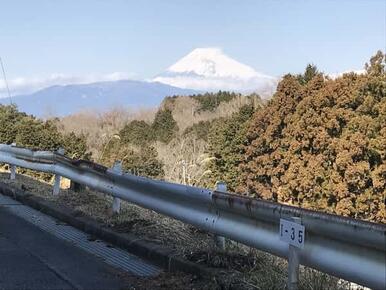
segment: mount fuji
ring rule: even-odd
[[[6,98],[0,98],[0,104],[16,104],[20,110],[39,117],[50,116],[65,116],[81,110],[106,110],[113,107],[154,107],[159,105],[166,96],[179,95],[188,95],[221,90],[245,93],[257,92],[262,98],[270,98],[275,90],[278,79],[258,72],[252,68],[229,57],[217,48],[197,48],[168,68],[165,72],[148,81],[122,80],[107,81],[79,84],[54,85],[28,94],[12,96],[12,99]]]
[[[197,48],[171,66],[163,73],[155,77],[153,80],[162,83],[186,89],[192,89],[202,91],[213,91],[224,90],[235,91],[243,93],[255,92],[259,94],[264,98],[268,98],[274,93],[277,83],[277,78],[260,73],[256,71],[251,67],[237,61],[224,54],[220,48]]]

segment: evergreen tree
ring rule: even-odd
[[[136,175],[152,177],[153,178],[162,178],[164,174],[163,168],[163,164],[157,158],[158,154],[155,148],[151,146],[146,146],[136,150],[131,149],[127,151],[123,159],[123,168],[128,171]]]
[[[152,127],[144,121],[134,120],[129,123],[125,125],[123,129],[119,132],[119,135],[122,141],[126,143],[131,143],[137,145],[145,145],[154,140],[154,133]]]
[[[56,121],[54,120],[43,121],[18,111],[16,106],[13,105],[9,106],[0,105],[0,143],[10,144],[15,142],[18,146],[30,148],[32,149],[53,151],[59,149],[60,147],[65,149],[65,154],[71,158],[84,159],[88,159],[92,157],[87,151],[86,140],[85,136],[76,136],[73,132],[67,135],[60,133],[56,125]],[[21,168],[18,168],[18,172],[39,178],[48,181],[52,178],[52,175],[32,171]]]
[[[297,77],[299,82],[303,85],[306,84],[314,78],[315,76],[320,75],[320,73],[315,65],[311,64],[308,64],[306,67],[305,71],[303,74],[299,74]]]
[[[244,151],[242,145],[244,145],[246,141],[246,129],[247,129],[254,110],[253,106],[247,105],[242,107],[239,112],[235,113],[229,118],[221,118],[215,121],[211,127],[208,137],[208,154],[210,157],[210,161],[207,166],[209,173],[205,185],[208,187],[213,188],[217,181],[222,181],[227,182],[228,190],[233,191],[236,189],[238,176],[239,176],[240,172],[238,167],[243,157]]]
[[[167,109],[162,109],[164,110],[159,110],[156,115],[154,121],[152,125],[152,129],[154,133],[156,140],[158,140],[165,143],[169,143],[172,139],[177,133],[178,131],[178,127],[176,122],[173,117],[171,110]]]

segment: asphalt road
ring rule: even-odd
[[[129,280],[124,272],[106,264],[103,260],[72,245],[68,242],[60,239],[42,230],[25,220],[11,213],[6,207],[0,206],[0,289],[37,289],[41,290],[45,289],[49,290],[58,289],[120,289],[129,288]]]

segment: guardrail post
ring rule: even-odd
[[[222,250],[225,250],[225,237],[221,236],[215,235],[214,240],[215,238],[215,243],[218,248]],[[227,192],[227,187],[226,183],[222,181],[218,181],[217,183],[216,181],[216,191],[225,192]]]
[[[10,180],[15,180],[16,178],[16,166],[11,164],[10,167]]]
[[[11,164],[9,165],[10,167],[10,180],[15,180],[16,178],[16,166]],[[13,143],[10,145],[15,146],[16,146],[16,143]]]
[[[58,195],[60,191],[60,187],[61,177],[60,175],[56,174],[54,178],[53,194],[54,196]],[[63,148],[59,148],[57,151],[58,154],[64,155],[65,151]]]
[[[119,214],[120,210],[121,201],[120,198],[116,197],[113,197],[113,201],[112,208],[113,213]],[[120,161],[116,161],[113,166],[112,169],[114,172],[118,173],[122,173],[122,162]]]
[[[295,246],[289,244],[288,266],[288,282],[287,286],[288,290],[297,290],[298,288],[299,274],[299,251],[300,249]],[[293,217],[292,216],[291,221],[296,223],[301,224],[301,218],[297,217]]]

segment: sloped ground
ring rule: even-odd
[[[210,280],[183,273],[165,273],[153,279],[145,280],[138,278],[133,289],[279,289],[285,289],[287,266],[286,261],[281,259],[234,242],[227,241],[227,251],[223,252],[217,249],[212,235],[196,228],[126,202],[121,203],[121,213],[117,215],[113,214],[111,209],[112,198],[103,194],[87,190],[80,194],[68,189],[62,189],[58,197],[52,196],[52,185],[38,181],[26,176],[18,175],[16,181],[10,181],[8,173],[0,173],[0,181],[30,193],[72,208],[81,215],[86,215],[93,218],[118,232],[134,234],[140,238],[174,249],[178,255],[193,262],[219,270],[218,276]],[[350,284],[330,276],[307,268],[301,268],[301,289],[350,289]]]

